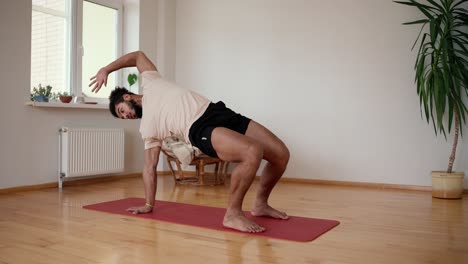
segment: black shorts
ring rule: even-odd
[[[189,138],[192,145],[200,149],[205,154],[212,157],[218,157],[218,156],[211,143],[211,137],[213,130],[217,127],[224,127],[245,135],[245,133],[251,120],[250,119],[239,114],[226,107],[222,100],[217,103],[210,103],[210,104],[202,116],[193,123],[189,131]]]

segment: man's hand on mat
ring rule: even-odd
[[[147,213],[151,212],[153,208],[151,206],[145,205],[146,206],[131,207],[127,209],[125,210],[134,214]]]

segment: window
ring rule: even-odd
[[[64,0],[33,0],[32,4],[32,34],[31,57],[31,87],[36,86],[40,83],[43,85],[51,85],[53,88],[53,92],[67,91],[69,84],[70,57],[69,44],[68,29],[70,22],[68,1]]]
[[[83,1],[83,7],[82,40],[84,51],[82,58],[82,81],[83,93],[89,96],[91,93],[91,88],[88,87],[90,77],[94,75],[101,67],[106,65],[115,60],[119,54],[118,49],[118,41],[119,37],[117,33],[118,21],[118,10],[89,2]],[[111,74],[108,79],[107,86],[102,88],[96,96],[107,98],[111,91],[116,85],[115,75]]]
[[[32,39],[31,62],[31,88],[40,84],[53,86],[52,92],[65,92],[92,97],[106,99],[114,87],[120,84],[121,79],[119,73],[110,75],[108,80],[107,87],[103,88],[96,94],[91,92],[91,88],[88,87],[89,79],[103,66],[118,58],[121,54],[121,34],[122,30],[121,21],[121,0],[94,0],[90,1],[78,0],[32,0]]]

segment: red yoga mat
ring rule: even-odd
[[[135,215],[125,210],[133,206],[140,206],[145,204],[144,198],[127,198],[124,199],[83,206],[83,208],[110,213],[162,221],[211,229],[215,230],[228,231],[287,240],[304,242],[313,240],[330,230],[339,224],[339,221],[309,218],[294,216],[289,216],[289,220],[280,220],[267,217],[256,217],[247,212],[244,214],[249,218],[266,228],[266,232],[256,233],[245,233],[222,226],[223,219],[226,209],[222,208],[194,205],[173,202],[161,201],[156,201],[155,206],[152,213]]]

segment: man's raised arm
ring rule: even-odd
[[[88,87],[94,86],[91,92],[98,92],[102,86],[102,85],[107,86],[107,79],[108,75],[114,71],[124,68],[129,67],[137,67],[138,71],[141,73],[145,71],[153,71],[157,70],[155,66],[147,57],[143,52],[139,51],[135,51],[127,54],[123,56],[104,67],[100,69],[96,75],[90,78],[91,82]]]
[[[157,186],[157,164],[158,164],[161,147],[160,146],[145,150],[145,163],[143,171],[143,177],[145,192],[145,197],[146,201],[145,205],[141,206],[128,208],[127,210],[135,214],[142,213],[147,213],[151,212],[154,206],[156,192]]]

